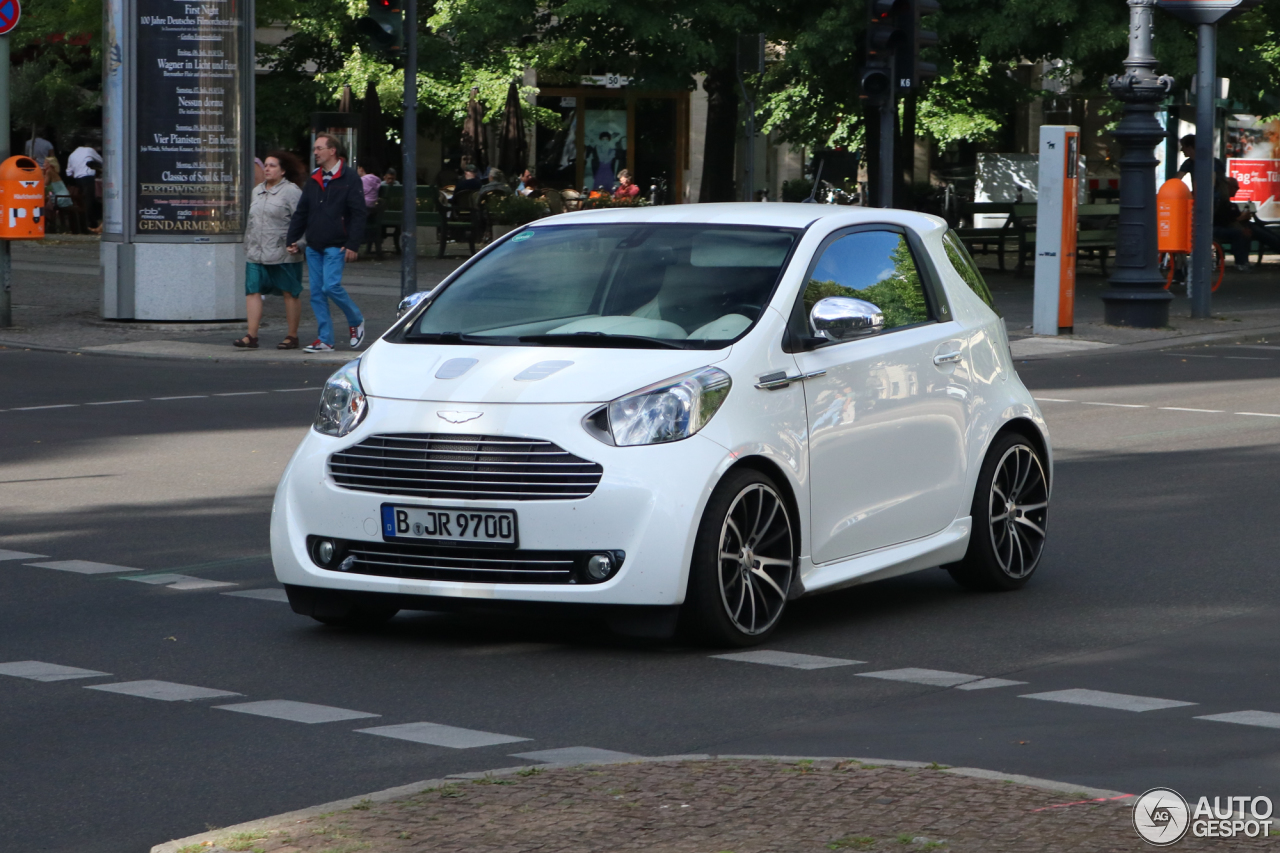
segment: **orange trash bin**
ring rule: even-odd
[[[15,155],[0,163],[0,239],[42,239],[45,235],[45,188],[43,171],[33,158]]]
[[[1187,254],[1191,253],[1192,235],[1192,217],[1193,195],[1184,182],[1178,179],[1171,179],[1164,182],[1157,194],[1157,217],[1158,251],[1162,253],[1178,253]]]

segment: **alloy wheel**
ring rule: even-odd
[[[723,521],[719,542],[718,572],[720,596],[724,611],[737,630],[750,637],[767,632],[777,621],[785,606],[794,569],[794,546],[791,522],[785,503],[773,489],[763,483],[753,483],[742,490],[731,503]]]
[[[1042,465],[1032,448],[1024,444],[1016,444],[1005,452],[996,467],[991,485],[989,503],[990,534],[993,551],[1000,568],[1010,579],[1026,578],[1036,567],[1044,547],[1048,499],[1048,486]]]

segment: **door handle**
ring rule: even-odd
[[[945,364],[956,363],[960,361],[963,354],[959,351],[952,351],[954,352],[941,353],[934,356],[933,361],[935,365],[941,365]]]
[[[792,383],[826,375],[827,371],[823,369],[800,374],[789,376],[784,371],[760,376],[758,381],[755,385],[756,389],[767,390],[775,390],[787,387]]]

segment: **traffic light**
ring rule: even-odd
[[[897,27],[900,38],[895,55],[895,71],[897,91],[904,93],[918,89],[924,79],[936,76],[937,68],[935,64],[921,61],[920,50],[938,43],[937,33],[923,29],[921,17],[938,12],[940,7],[937,0],[898,0]],[[884,0],[871,0],[876,3]]]
[[[893,97],[893,67],[887,62],[864,67],[861,76],[861,99],[869,105],[878,107]]]
[[[404,32],[403,17],[398,0],[368,0],[368,8],[367,15],[357,20],[357,31],[368,38],[374,50],[395,57],[400,56],[404,43]]]
[[[868,0],[867,49],[867,62],[868,66],[892,61],[894,54],[903,44],[905,35],[900,25],[900,18],[908,0]]]

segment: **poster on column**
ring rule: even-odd
[[[103,233],[109,235],[122,235],[124,228],[125,135],[124,126],[124,83],[126,72],[125,59],[127,52],[124,42],[127,32],[124,15],[124,0],[106,0],[105,4],[103,130]]]
[[[1232,200],[1236,202],[1252,202],[1256,207],[1256,215],[1262,221],[1280,221],[1280,122],[1274,121],[1264,122],[1252,115],[1234,115],[1228,117],[1226,124],[1227,173],[1239,182],[1239,190]]]
[[[243,232],[241,91],[240,77],[245,59],[241,54],[244,8],[242,0],[135,0],[138,16],[136,121],[137,235],[232,235]]]

